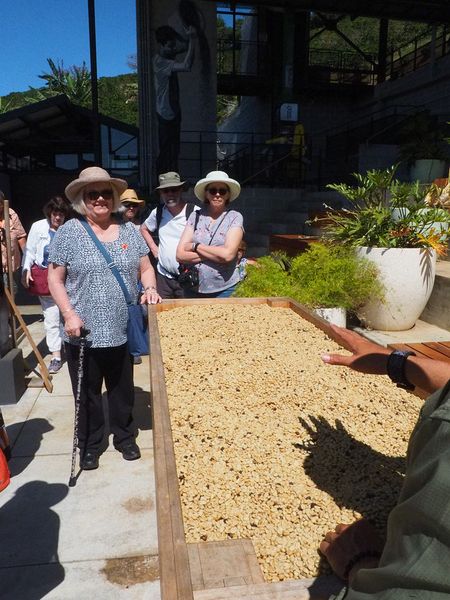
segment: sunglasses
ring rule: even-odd
[[[177,187],[167,187],[160,190],[160,192],[165,193],[170,193],[174,192],[181,191],[181,187],[179,186]]]
[[[216,195],[217,193],[222,196],[229,192],[228,188],[219,188],[211,187],[206,189],[206,191],[213,195]]]
[[[122,202],[122,206],[126,207],[127,208],[138,208],[138,205],[136,203],[126,202]]]
[[[105,189],[101,191],[94,190],[86,192],[86,198],[91,201],[93,201],[98,200],[100,196],[101,197],[105,200],[109,200],[113,199],[114,194],[112,189]]]

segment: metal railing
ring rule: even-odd
[[[217,74],[222,75],[255,76],[261,76],[267,73],[268,63],[268,48],[267,44],[259,42],[242,40],[236,40],[223,38],[217,40]]]
[[[367,85],[371,86],[375,85],[377,80],[376,61],[376,56],[372,54],[366,55],[366,58],[359,53],[348,51],[329,50],[321,49],[311,49],[309,55],[309,77],[311,81],[331,84],[358,85]]]

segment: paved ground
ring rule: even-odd
[[[28,388],[17,404],[1,406],[13,447],[10,468],[13,476],[9,487],[0,494],[0,597],[4,600],[158,600],[160,596],[158,575],[157,542],[151,421],[149,403],[149,360],[145,356],[143,364],[135,367],[136,406],[135,417],[139,430],[138,442],[142,452],[141,460],[128,462],[110,445],[100,460],[100,468],[94,471],[82,472],[75,487],[67,487],[70,472],[74,407],[66,365],[53,379],[54,389],[51,395],[43,388]],[[27,318],[34,340],[39,343],[43,338],[43,324],[31,313]],[[20,343],[27,363],[33,365],[35,361],[28,344]],[[39,307],[25,307],[22,312],[39,313]]]

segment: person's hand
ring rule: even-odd
[[[30,285],[30,281],[34,281],[34,280],[31,274],[31,271],[27,270],[25,270],[22,272],[21,281],[23,286],[28,289]]]
[[[387,370],[387,359],[391,351],[372,342],[352,331],[347,329],[332,325],[331,327],[335,335],[336,341],[341,344],[352,352],[351,356],[332,353],[323,354],[321,357],[324,362],[328,364],[346,366],[356,371],[373,374],[386,374]]]
[[[352,578],[360,568],[375,568],[378,564],[383,548],[383,543],[375,527],[368,520],[362,519],[350,524],[340,524],[336,526],[334,531],[328,531],[319,547],[320,551],[327,559],[334,572],[341,578],[351,580]]]
[[[161,302],[162,300],[155,287],[150,287],[142,293],[140,301],[140,304],[156,304]]]
[[[159,253],[159,247],[157,246],[155,246],[155,248],[151,250],[152,253],[155,259],[158,259]]]
[[[80,337],[81,329],[84,328],[84,323],[75,311],[76,310],[71,310],[67,315],[64,328],[66,333],[69,337]]]

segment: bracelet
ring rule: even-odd
[[[152,290],[156,291],[157,288],[154,286],[149,286],[145,288],[143,293],[147,291]]]
[[[193,247],[193,252],[197,252],[198,247],[200,244],[200,242],[198,242],[194,244]]]
[[[357,563],[366,558],[380,558],[382,554],[378,551],[362,551],[354,556],[353,558],[349,560],[344,570],[343,575],[344,579],[348,579],[348,577],[351,571],[356,565]]]
[[[69,312],[74,310],[74,308],[72,307],[69,308],[63,311],[61,311],[62,316],[63,315]]]

